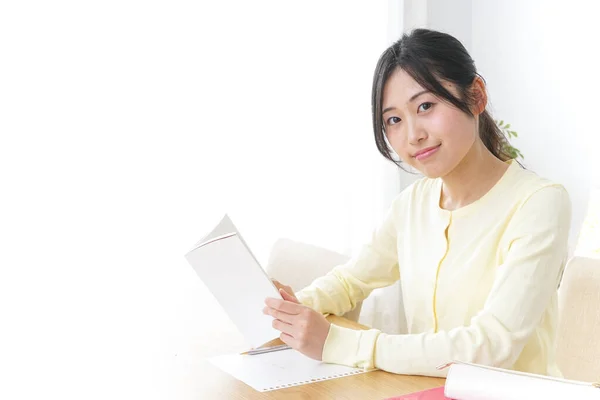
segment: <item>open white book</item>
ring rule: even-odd
[[[263,314],[264,300],[268,297],[282,298],[279,292],[251,252],[237,229],[226,214],[217,226],[184,256],[205,284],[252,348],[257,348],[279,337],[279,332],[272,327],[272,317]],[[361,369],[325,363],[311,359],[292,349],[252,355],[231,354],[214,357],[209,360],[219,368],[259,391],[268,391],[366,372]]]
[[[263,314],[264,300],[268,297],[281,298],[278,290],[264,271],[248,247],[230,218],[226,214],[217,226],[206,236],[197,243],[185,256],[191,266],[213,295],[248,343],[253,348],[258,347],[270,341],[279,337],[279,332],[272,327],[272,317]]]

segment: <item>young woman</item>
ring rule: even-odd
[[[555,376],[561,375],[555,361],[555,342],[557,319],[557,291],[566,259],[571,210],[569,196],[563,187],[524,169],[505,152],[505,139],[486,110],[487,98],[485,84],[466,49],[451,35],[419,28],[400,39],[382,54],[375,71],[372,95],[373,127],[377,148],[385,158],[394,161],[393,151],[405,163],[419,170],[425,177],[402,192],[393,202],[385,220],[355,257],[294,295],[290,288],[280,284],[283,299],[267,299],[264,312],[274,317],[273,326],[280,331],[282,340],[307,356],[327,362],[367,368],[377,368],[395,373],[444,376],[435,366],[452,361],[462,361]],[[357,331],[332,325],[324,318],[323,313],[341,315],[352,309],[375,289],[390,285],[397,280],[401,281],[408,334],[388,335],[377,330]]]

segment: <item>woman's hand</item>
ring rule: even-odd
[[[325,342],[330,328],[330,324],[323,315],[306,306],[299,303],[296,297],[279,287],[279,291],[284,300],[279,299],[269,298],[265,300],[266,307],[263,309],[263,313],[273,317],[273,327],[281,332],[280,339],[294,349],[315,360],[322,360],[322,355]]]
[[[273,283],[280,292],[281,294],[281,290],[285,291],[289,299],[291,296],[293,302],[300,303],[294,294],[293,290],[290,286],[284,285],[278,281],[274,279],[271,279]]]

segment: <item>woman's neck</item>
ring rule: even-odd
[[[441,179],[443,182],[440,200],[440,207],[451,211],[468,205],[478,200],[484,195],[497,183],[507,170],[509,165],[495,157],[485,146],[482,142],[477,141],[471,148],[467,154],[455,169]]]

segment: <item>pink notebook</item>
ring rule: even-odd
[[[452,400],[444,396],[444,387],[440,387],[436,388],[418,392],[407,395],[396,397],[390,398],[386,400]]]

